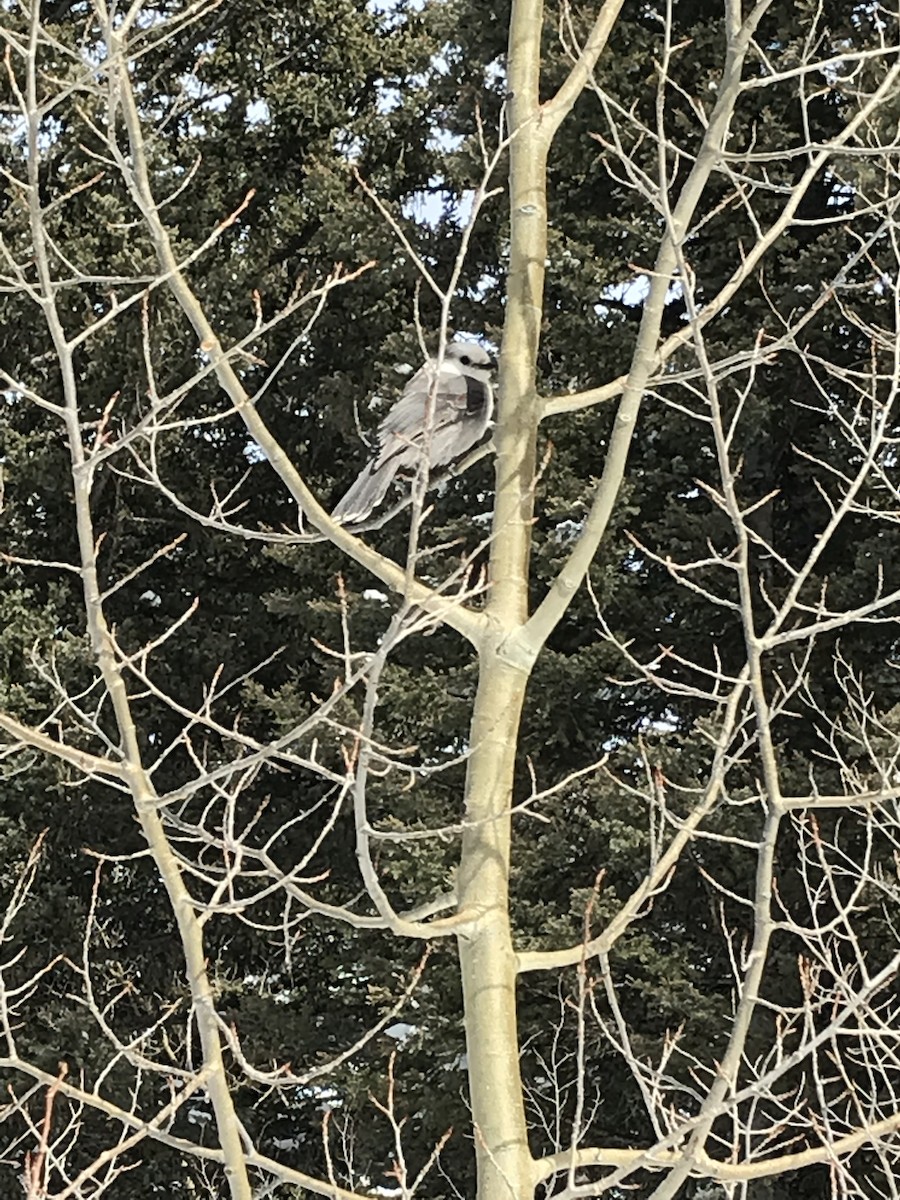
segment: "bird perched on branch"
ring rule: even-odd
[[[490,378],[496,364],[491,355],[478,344],[455,341],[447,344],[440,367],[435,359],[429,359],[409,381],[400,398],[383,419],[377,430],[378,450],[333,511],[334,519],[346,524],[361,522],[382,502],[392,481],[399,472],[415,473],[426,462],[429,470],[455,462],[480,441],[490,425],[494,402]]]

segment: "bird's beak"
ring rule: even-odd
[[[495,371],[498,369],[498,361],[494,357],[490,357],[488,361],[488,365],[490,370]]]

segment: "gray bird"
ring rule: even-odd
[[[382,502],[393,479],[401,471],[413,473],[427,461],[429,470],[456,461],[480,441],[490,424],[494,405],[490,376],[496,364],[490,354],[477,344],[454,341],[447,345],[439,371],[435,359],[429,359],[409,381],[401,396],[377,428],[378,451],[334,509],[332,516],[335,520],[349,524],[361,522]]]

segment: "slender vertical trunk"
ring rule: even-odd
[[[459,943],[466,1022],[470,1095],[475,1129],[479,1200],[527,1200],[533,1194],[533,1168],[527,1140],[516,1012],[516,966],[509,917],[510,813],[519,722],[532,659],[519,651],[516,636],[527,618],[529,561],[538,409],[535,381],[541,319],[547,239],[545,177],[547,142],[541,131],[538,97],[542,11],[541,0],[513,0],[509,48],[510,125],[513,136],[510,147],[511,256],[502,355],[500,412],[497,433],[496,497],[490,592],[487,609],[492,631],[481,647],[479,685],[473,717],[459,890],[462,910],[479,914],[474,927]]]
[[[525,1200],[531,1193],[531,1168],[520,1074],[516,1009],[516,967],[509,922],[508,893],[510,837],[510,802],[517,732],[527,678],[525,671],[501,663],[493,647],[482,656],[482,673],[472,727],[477,740],[470,763],[466,820],[459,885],[461,908],[479,913],[476,926],[469,936],[460,938],[460,962],[466,1020],[469,1085],[476,1144],[479,1200]]]
[[[539,416],[535,383],[537,354],[540,341],[547,241],[546,168],[549,140],[542,127],[539,94],[542,3],[538,0],[513,0],[510,29],[509,50],[510,129],[511,133],[509,175],[511,241],[505,325],[503,336],[497,448],[496,498],[489,612],[502,628],[515,629],[526,619],[529,552],[531,545],[536,435]]]

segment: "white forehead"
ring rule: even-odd
[[[448,344],[445,353],[446,357],[457,360],[463,357],[467,357],[473,365],[480,365],[489,366],[492,360],[490,354],[476,343],[454,341]]]

